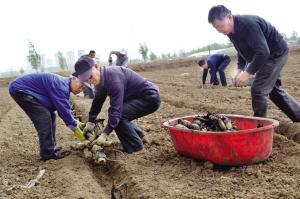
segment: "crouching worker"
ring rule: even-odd
[[[204,60],[199,60],[198,65],[203,68],[202,83],[204,87],[205,84],[208,71],[210,72],[211,79],[210,80],[210,84],[217,85],[219,85],[219,81],[217,76],[217,72],[219,73],[220,79],[222,86],[227,86],[227,82],[225,72],[225,70],[231,61],[230,57],[228,55],[222,54],[213,54],[208,58],[207,62]]]
[[[107,96],[110,98],[110,106],[108,112],[108,122],[103,132],[97,139],[95,142],[99,145],[106,145],[108,142],[108,136],[114,129],[123,147],[125,152],[130,153],[136,152],[141,150],[144,148],[143,143],[144,132],[131,121],[154,112],[160,107],[160,96],[158,87],[140,75],[128,68],[119,66],[105,67],[100,67],[99,70],[94,67],[94,61],[87,57],[77,61],[75,67],[76,72],[72,75],[78,76],[79,79],[84,82],[88,82],[95,85],[95,96],[89,114],[89,121],[84,129],[85,132],[93,130],[94,125],[93,123],[100,111]]]
[[[56,146],[56,116],[55,111],[57,110],[58,114],[70,128],[80,140],[84,140],[84,134],[81,129],[83,124],[76,120],[74,118],[71,113],[71,108],[69,100],[70,98],[70,92],[76,95],[83,90],[83,84],[75,77],[64,77],[50,73],[35,73],[22,76],[12,81],[9,85],[9,91],[11,96],[24,111],[32,121],[38,133],[40,148],[40,158],[45,161],[51,159],[60,159],[65,156],[57,152],[63,148]]]

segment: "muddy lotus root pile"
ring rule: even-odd
[[[198,115],[193,117],[191,122],[190,120],[184,119],[178,119],[178,124],[175,125],[176,128],[184,129],[188,129],[201,132],[213,131],[216,132],[230,132],[239,130],[237,128],[228,117],[225,116],[212,113],[209,113],[205,115]]]

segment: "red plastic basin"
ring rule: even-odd
[[[278,121],[271,119],[238,115],[230,115],[226,114],[237,127],[240,131],[228,132],[202,132],[186,129],[182,129],[174,127],[177,123],[178,119],[185,119],[192,121],[193,116],[189,116],[173,119],[163,123],[164,127],[167,128],[172,140],[174,146],[177,152],[184,155],[222,165],[248,165],[266,160],[270,155],[272,151],[273,137],[274,128],[280,125]],[[258,124],[262,124],[264,127],[257,128]]]

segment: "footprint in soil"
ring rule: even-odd
[[[297,143],[300,143],[300,123],[281,123],[277,129],[276,128],[276,133],[283,135],[289,139],[292,140]]]

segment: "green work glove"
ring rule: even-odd
[[[108,141],[108,135],[106,133],[102,133],[97,139],[92,142],[92,145],[97,144],[95,145],[104,146],[111,146],[112,144],[112,142],[110,141]]]
[[[84,133],[89,132],[93,132],[94,130],[95,124],[91,122],[87,122],[85,125],[84,129],[83,130]]]

